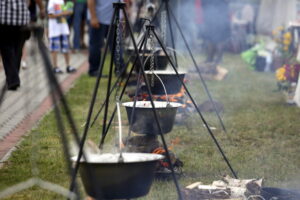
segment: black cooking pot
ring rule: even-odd
[[[166,69],[169,62],[168,58],[167,57],[164,53],[161,53],[161,51],[158,47],[154,53],[154,69],[159,70],[164,70]],[[151,57],[151,51],[147,50],[146,49],[145,54],[142,53],[144,52],[140,52],[140,54],[139,54],[142,59],[143,64],[144,66],[144,70],[149,70],[151,66],[151,61],[150,63]],[[139,72],[139,70],[141,67],[140,62],[137,60],[135,64],[135,68],[136,72]],[[130,59],[133,64],[136,59],[136,57],[132,55]],[[127,50],[127,51],[132,53],[133,50]],[[143,55],[144,55],[144,59],[143,60]]]
[[[300,193],[292,190],[277,188],[269,187],[265,187],[263,188],[262,189],[262,196],[267,200],[273,199],[280,200],[300,200]]]
[[[168,58],[164,55],[160,54],[155,54],[154,59],[154,69],[157,70],[165,70],[167,67],[168,62]],[[146,54],[143,62],[144,66],[144,70],[150,70],[151,66],[151,61],[150,63],[151,57],[148,55],[150,54]],[[136,63],[136,68],[135,66],[136,72],[139,72],[139,70],[141,67],[141,66],[138,60]],[[135,61],[135,57],[132,57],[131,60],[133,62]],[[140,54],[140,55],[142,59],[142,54]]]
[[[150,101],[137,101],[132,122],[130,121],[133,108],[134,102],[128,102],[121,104],[126,107],[127,114],[129,122],[131,125],[131,130],[136,133],[143,134],[155,135],[159,134],[159,129],[156,121],[154,115]],[[154,105],[158,116],[158,120],[162,130],[162,134],[168,133],[172,130],[177,110],[176,109],[182,105],[179,103],[170,102],[169,107],[167,102],[154,101]]]
[[[185,76],[185,73],[183,72],[178,72],[179,76],[179,78],[174,71],[168,71],[154,70],[154,72],[157,76],[156,77],[153,73],[152,75],[152,71],[146,71],[146,75],[148,79],[148,80],[151,84],[150,85],[151,90],[152,94],[159,95],[164,95],[166,94],[163,86],[164,84],[167,94],[176,94],[176,93],[180,92],[182,85],[181,81],[183,81]],[[152,78],[152,77],[153,75],[154,83],[155,84],[151,83]],[[159,79],[160,77],[161,81]],[[162,80],[162,84],[161,82]]]
[[[157,154],[139,153],[123,153],[124,162],[119,163],[118,160],[119,154],[96,154],[88,157],[88,162],[82,161],[80,164],[80,174],[85,190],[88,195],[97,199],[97,195],[101,194],[101,198],[108,199],[128,199],[140,197],[146,195],[149,191],[154,178],[154,174],[157,164],[159,160],[163,159],[163,156]],[[101,161],[98,159],[104,156],[110,157],[108,155],[114,155],[114,159],[110,159],[106,161]],[[141,160],[137,159],[129,159],[130,156],[140,158],[145,158]],[[72,158],[73,161],[76,161],[77,156]],[[89,179],[91,174],[95,179]],[[95,188],[99,190],[95,192]]]

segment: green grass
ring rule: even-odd
[[[214,133],[235,170],[240,178],[265,178],[265,185],[270,186],[295,188],[300,189],[300,136],[300,122],[299,124],[300,109],[286,105],[282,94],[276,91],[276,83],[273,73],[260,73],[250,70],[243,62],[238,55],[226,55],[222,66],[228,69],[229,73],[226,79],[222,81],[206,81],[213,98],[224,105],[224,111],[221,115],[227,128],[227,134],[223,133],[214,113],[204,113],[205,117],[210,124],[218,128]],[[15,184],[26,180],[37,173],[40,178],[60,185],[67,188],[70,180],[64,160],[60,137],[56,127],[55,116],[52,112],[47,114],[35,129],[29,134],[0,170],[0,191],[5,189]],[[184,163],[184,175],[179,181],[182,187],[196,181],[201,181],[205,183],[210,183],[226,174],[231,175],[229,170],[197,114],[193,113],[187,120],[184,125],[174,127],[172,132],[166,135],[166,140],[170,143],[171,139],[178,137],[180,142],[173,151]],[[73,116],[81,134],[83,130],[82,126],[85,122],[95,81],[84,74],[66,96],[72,110]],[[152,200],[168,199],[172,200],[178,198],[173,181],[155,181],[149,194],[141,199]],[[37,187],[34,187],[5,198],[8,199],[63,199],[63,197]],[[208,99],[202,87],[199,79],[189,80],[188,86],[194,98],[200,103]],[[89,139],[98,144],[102,128],[100,127],[101,116],[89,133]],[[105,149],[111,149],[115,144],[116,129],[112,128],[106,141]],[[98,101],[95,106],[95,112],[99,109],[101,101],[105,96],[105,88],[100,88]],[[126,120],[125,110],[123,110],[123,120]],[[102,86],[108,83],[104,80]],[[114,96],[110,101],[114,103]],[[69,126],[66,132],[70,133]],[[72,139],[69,133],[67,138]],[[38,171],[31,170],[37,167]]]

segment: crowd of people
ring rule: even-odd
[[[65,62],[65,71],[68,73],[73,73],[77,70],[70,65],[70,52],[76,53],[84,49],[88,48],[89,54],[89,63],[90,65],[88,74],[92,77],[96,77],[100,67],[101,49],[107,36],[108,29],[113,12],[113,3],[119,0],[49,0],[45,1],[41,0],[2,0],[0,6],[0,51],[6,77],[6,90],[17,90],[21,84],[19,73],[21,65],[25,67],[26,63],[21,59],[26,59],[21,55],[26,54],[24,46],[26,41],[30,38],[31,33],[27,26],[40,20],[46,18],[48,26],[46,33],[47,37],[47,41],[51,55],[53,68],[53,72],[57,74],[64,73],[64,70],[58,66],[57,57],[59,53],[63,53]],[[89,25],[89,37],[88,46],[85,42],[85,28]],[[114,73],[118,74],[121,69],[117,68]],[[123,65],[122,58],[119,67]]]
[[[52,59],[53,73],[60,74],[65,72],[70,73],[76,72],[76,69],[70,65],[70,59],[71,53],[76,53],[86,49],[88,50],[89,71],[88,72],[89,76],[96,77],[99,71],[101,58],[101,49],[103,48],[105,41],[108,41],[112,50],[112,41],[107,35],[113,12],[113,3],[120,1],[118,0],[2,0],[0,6],[0,50],[5,72],[7,89],[10,90],[17,90],[20,86],[19,72],[22,59],[23,48],[26,40],[30,37],[30,32],[24,28],[31,23],[36,23],[39,18],[46,19],[48,26],[46,33]],[[230,26],[227,0],[195,0],[195,6],[198,18],[197,25],[202,30],[200,35],[204,39],[207,52],[206,62],[212,62],[216,65],[221,62],[224,48],[224,41],[228,41],[230,37]],[[141,6],[146,3],[153,5],[151,0],[146,1],[138,0],[122,0],[130,7],[135,3],[137,8],[135,12],[128,12],[129,16],[136,16],[137,19],[141,10]],[[120,75],[124,70],[124,64],[121,51],[120,59],[116,61],[115,74]],[[63,53],[65,62],[65,70],[58,64],[57,59],[58,53]],[[88,42],[85,41],[86,27],[88,27]]]

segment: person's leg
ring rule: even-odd
[[[67,35],[62,35],[60,38],[61,50],[64,55],[65,62],[66,68],[66,72],[68,73],[72,73],[76,71],[76,69],[70,66],[70,55],[69,51],[70,53],[69,40],[69,36]]]
[[[215,54],[215,55],[213,59],[214,59],[213,62],[216,66],[220,64],[222,62],[224,51],[225,46],[225,42],[221,42],[217,44],[216,43]]]
[[[57,62],[57,53],[60,49],[59,40],[60,40],[59,37],[51,37],[53,38],[49,38],[49,49],[51,53],[52,60],[52,64],[54,68],[57,67],[58,67]]]
[[[20,27],[8,26],[4,25],[0,25],[0,51],[2,58],[2,60],[6,77],[6,81],[7,87],[10,90],[16,90],[20,85],[19,71],[18,62],[18,57],[16,54],[17,50],[16,50],[20,41],[18,38],[20,37]]]
[[[65,63],[66,67],[70,66],[70,57],[69,52],[63,53],[64,55]]]
[[[86,49],[87,47],[87,46],[84,39],[85,37],[85,28],[87,21],[87,4],[86,2],[83,9],[82,18],[81,25],[81,29],[80,42],[81,40],[80,47],[82,49]]]
[[[58,67],[57,58],[58,51],[60,50],[60,38],[58,37],[52,37],[54,38],[49,38],[49,47],[51,54],[52,60],[53,72],[56,73],[63,73],[63,71]]]
[[[15,62],[14,58],[15,56],[14,54],[15,52],[11,45],[5,45],[1,44],[0,46],[0,50],[2,58],[2,60],[6,77],[6,83],[8,88],[13,87],[17,85],[20,85],[20,80],[18,74],[18,70],[13,66],[15,66]]]
[[[214,62],[213,61],[213,60],[215,52],[215,48],[214,44],[210,41],[206,40],[205,42],[206,54],[206,58],[205,62],[208,63]]]
[[[84,40],[85,36],[85,28],[86,20],[82,20],[81,25],[80,29],[81,28],[80,43],[80,48],[82,49],[86,49],[87,47],[87,46]]]
[[[89,71],[89,75],[94,76],[96,76],[100,66],[101,52],[101,48],[103,45],[105,34],[102,23],[100,26],[101,27],[96,29],[90,26],[89,27]]]
[[[21,61],[21,65],[22,69],[27,69],[27,61],[26,63],[27,59],[27,55],[26,44],[25,42],[23,49],[22,57]]]
[[[57,62],[57,51],[51,51],[52,63],[52,64],[54,68],[57,67],[58,67]]]
[[[16,44],[15,50],[16,60],[16,68],[18,69],[18,73],[19,71],[21,66],[22,56],[23,58],[24,47],[26,40],[28,40],[30,37],[30,32],[31,31],[27,30],[20,29],[19,37],[14,39],[18,40]]]
[[[66,66],[66,72],[68,73],[72,73],[77,71],[76,68],[75,68],[71,66],[70,65],[70,53],[69,52],[65,52],[64,55]]]
[[[74,34],[73,43],[73,47],[75,50],[79,50],[80,49],[80,45],[81,41],[80,40],[81,32],[82,14],[84,11],[84,3],[80,3],[76,2],[74,8],[73,26]]]
[[[60,47],[61,51],[64,55],[65,63],[66,67],[69,67],[70,66],[70,62],[69,49],[70,49],[69,46],[69,39],[68,35],[61,35],[60,38]]]

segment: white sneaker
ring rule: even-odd
[[[21,68],[23,69],[27,69],[28,67],[26,61],[21,61]]]

